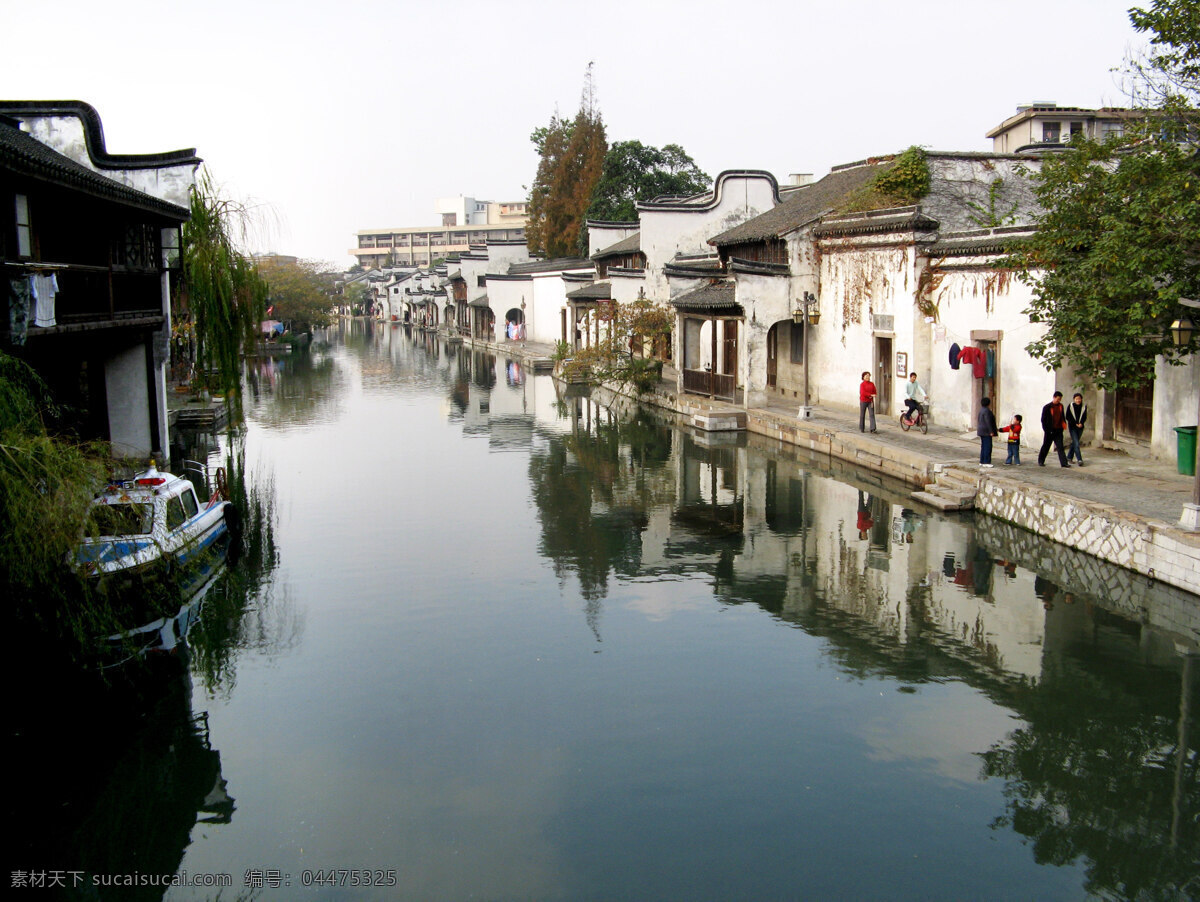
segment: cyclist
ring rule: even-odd
[[[911,422],[916,422],[919,414],[923,413],[922,403],[927,400],[927,393],[917,380],[917,374],[914,372],[909,374],[909,380],[905,386],[906,399],[905,403],[907,410],[904,416]]]

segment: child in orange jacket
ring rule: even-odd
[[[1022,428],[1022,416],[1016,413],[1008,426],[1000,427],[999,432],[1008,432],[1006,465],[1020,465],[1019,451],[1020,447],[1020,435]]]

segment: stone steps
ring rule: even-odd
[[[963,510],[973,509],[978,491],[978,482],[970,476],[950,470],[943,470],[938,473],[936,481],[926,486],[923,490],[911,494],[914,499],[944,511]]]

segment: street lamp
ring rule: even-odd
[[[1200,530],[1200,467],[1194,467],[1195,473],[1192,501],[1184,504],[1179,526],[1194,531]],[[1185,312],[1171,324],[1170,331],[1173,342],[1177,348],[1185,348],[1190,345],[1195,326],[1189,315]],[[1200,309],[1200,301],[1180,298],[1180,302],[1185,308]],[[1200,402],[1198,402],[1198,422],[1200,422]],[[1193,361],[1193,366],[1198,365]]]
[[[803,340],[804,392],[804,403],[798,414],[801,419],[808,419],[812,417],[812,409],[810,405],[809,376],[809,326],[819,324],[820,314],[816,296],[810,292],[803,291],[802,305],[793,310],[793,324],[804,327]]]
[[[1195,327],[1193,321],[1185,312],[1181,317],[1173,322],[1170,327],[1170,331],[1174,345],[1178,348],[1186,348],[1190,343]]]

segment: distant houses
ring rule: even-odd
[[[1092,413],[1086,438],[1165,458],[1175,456],[1174,426],[1193,424],[1200,387],[1200,363],[1159,367],[1155,385],[1139,391],[1097,392],[1069,370],[1050,372],[1024,349],[1045,330],[1026,315],[1032,289],[1003,264],[1004,257],[1032,228],[1038,208],[1028,180],[1044,154],[1060,150],[1076,131],[1101,137],[1124,126],[1129,111],[1089,111],[1043,103],[1026,106],[989,133],[997,147],[1010,145],[1020,153],[909,151],[838,166],[820,180],[800,175],[784,186],[764,170],[729,170],[718,174],[710,190],[690,197],[661,197],[637,205],[637,223],[589,222],[589,257],[532,261],[521,242],[483,242],[429,270],[370,274],[385,286],[414,283],[398,308],[380,294],[379,317],[438,328],[475,341],[563,342],[568,351],[597,342],[603,329],[595,308],[643,297],[672,307],[675,326],[670,347],[649,348],[632,336],[633,353],[658,356],[672,365],[677,391],[744,408],[793,403],[801,415],[816,405],[856,411],[860,373],[869,371],[878,387],[880,416],[897,415],[912,371],[930,395],[933,422],[965,433],[973,430],[981,398],[988,396],[1001,419],[1022,412],[1036,437],[1038,413],[1054,391],[1083,391]],[[918,161],[923,177],[920,187],[892,183]]]

